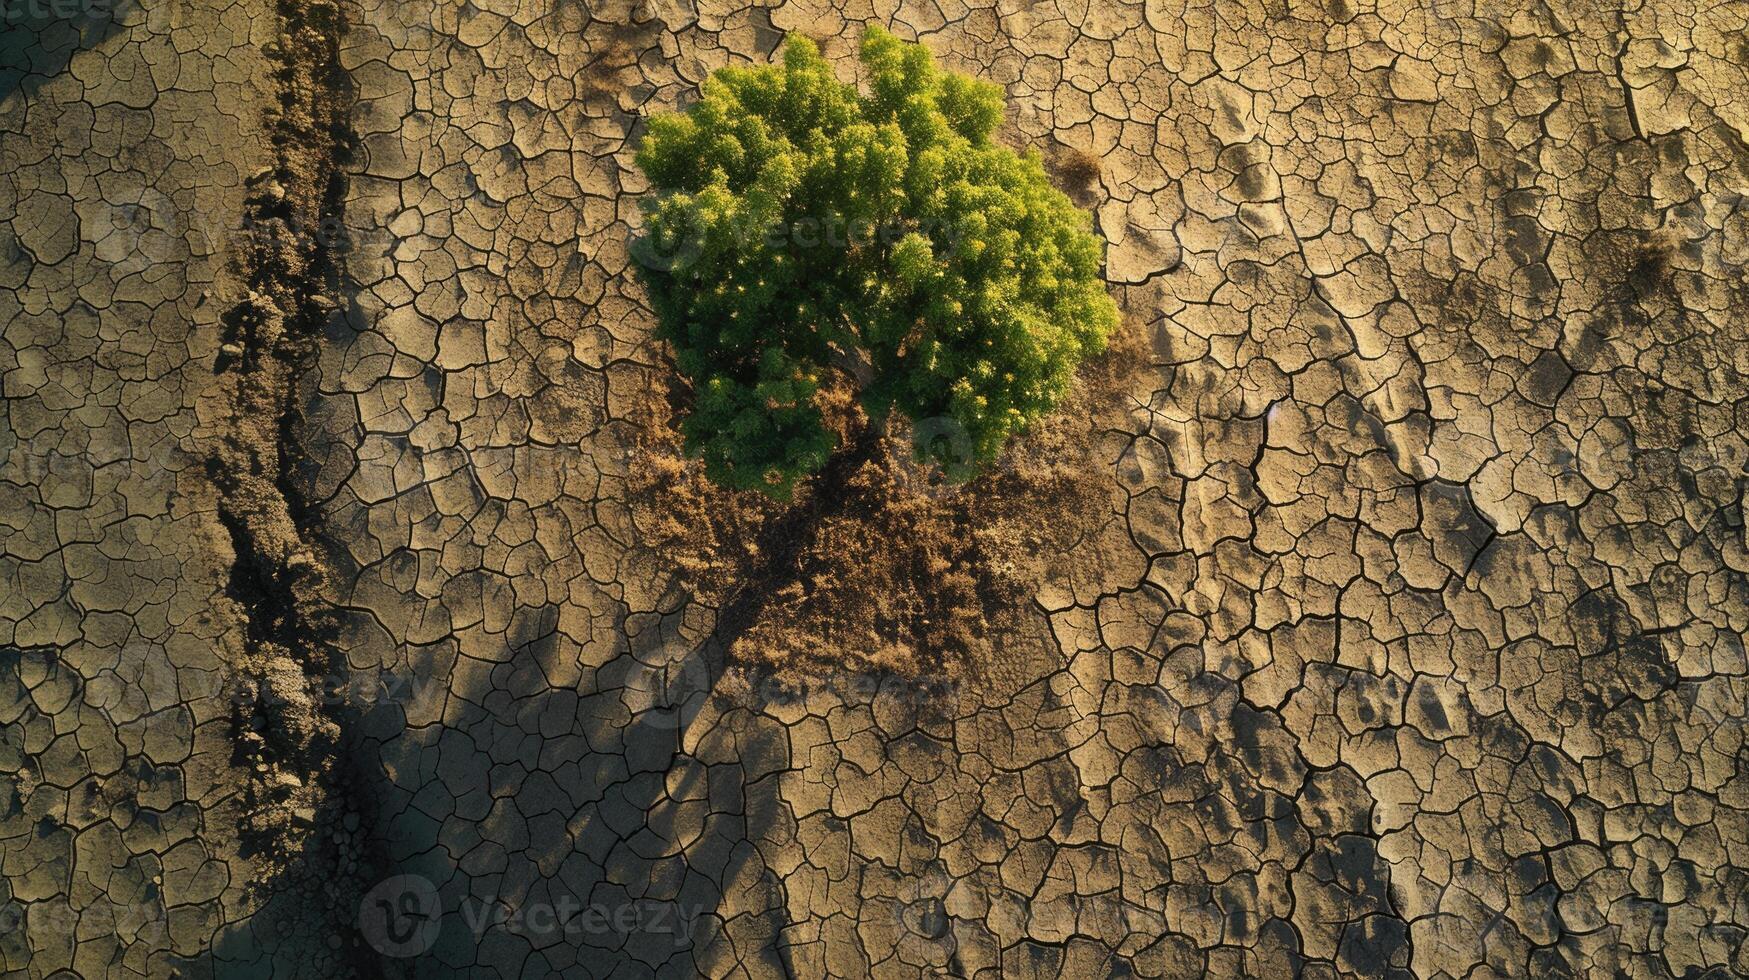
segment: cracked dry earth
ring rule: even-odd
[[[1749,975],[1748,550],[1742,500],[1748,467],[1749,4],[1506,5],[1066,0],[784,2],[399,0],[147,0],[8,21],[0,64],[0,386],[0,968],[9,976],[1636,976]],[[921,39],[946,65],[1003,83],[1021,142],[1090,152],[1102,165],[1086,196],[1108,241],[1108,278],[1150,361],[1109,419],[1101,528],[1045,562],[1033,643],[935,686],[833,674],[801,688],[757,683],[726,667],[710,605],[675,588],[674,557],[643,544],[626,502],[638,414],[663,371],[625,251],[643,182],[631,164],[641,113],[683,105],[712,68],[767,58],[788,30],[817,36],[850,78],[856,37],[870,20]]]

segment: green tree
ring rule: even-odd
[[[1101,351],[1118,315],[1101,279],[1101,250],[1089,217],[1050,185],[1036,150],[1022,156],[991,140],[1003,112],[1002,91],[992,84],[938,69],[926,49],[871,26],[860,44],[866,94],[838,80],[811,40],[792,37],[779,65],[720,69],[705,82],[700,100],[685,111],[653,117],[636,158],[652,189],[642,201],[646,228],[631,250],[679,370],[695,384],[696,407],[682,423],[688,451],[703,458],[713,481],[787,497],[798,479],[822,466],[835,447],[816,403],[824,374],[839,369],[854,377],[871,420],[896,409],[913,420],[917,454],[961,480],[998,455],[1007,439],[1050,410],[1065,392],[1081,359]]]

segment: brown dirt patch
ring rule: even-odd
[[[1102,164],[1100,158],[1083,150],[1067,147],[1060,147],[1050,157],[1050,170],[1056,176],[1058,188],[1072,195],[1086,195],[1092,193],[1102,178]]]
[[[1005,650],[1040,634],[1040,612],[1033,599],[1051,561],[1058,561],[1111,515],[1112,472],[1132,384],[1149,362],[1136,330],[1121,327],[1107,352],[1084,365],[1078,383],[1056,413],[1015,442],[986,474],[956,487],[911,459],[908,431],[896,421],[889,433],[875,433],[842,389],[829,408],[845,447],[787,503],[719,487],[706,480],[701,464],[682,458],[672,414],[688,393],[664,388],[674,373],[665,365],[658,368],[630,473],[628,499],[644,545],[672,564],[681,586],[720,611],[717,635],[731,663],[797,681],[844,670],[912,678],[973,676]]]

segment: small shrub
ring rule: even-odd
[[[820,411],[825,379],[835,373],[851,379],[871,420],[899,410],[929,437],[914,450],[962,480],[996,457],[1009,437],[1053,409],[1083,358],[1102,350],[1118,316],[1100,275],[1101,248],[1088,216],[1050,185],[1037,152],[1021,156],[990,139],[1004,112],[999,87],[937,69],[927,51],[871,26],[860,44],[866,94],[838,81],[812,41],[792,36],[778,65],[717,70],[705,83],[701,99],[685,112],[653,117],[636,159],[653,188],[642,202],[646,228],[631,250],[678,369],[692,383],[697,403],[680,425],[688,447],[718,483],[787,497],[798,479],[821,468],[839,441]]]

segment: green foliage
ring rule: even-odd
[[[680,371],[695,383],[697,408],[682,424],[689,451],[703,457],[712,480],[787,496],[797,479],[821,467],[835,446],[815,401],[826,371],[847,370],[860,385],[864,407],[874,419],[895,408],[916,422],[917,452],[959,480],[997,456],[1008,437],[1049,411],[1063,395],[1080,360],[1101,350],[1117,316],[1100,273],[1101,249],[1088,217],[1050,185],[1036,151],[1020,156],[990,139],[1004,112],[998,86],[937,69],[926,49],[871,26],[860,45],[867,95],[839,81],[810,40],[790,38],[780,65],[718,70],[705,82],[701,99],[684,112],[653,117],[636,160],[653,187],[642,203],[647,228],[631,249]]]

